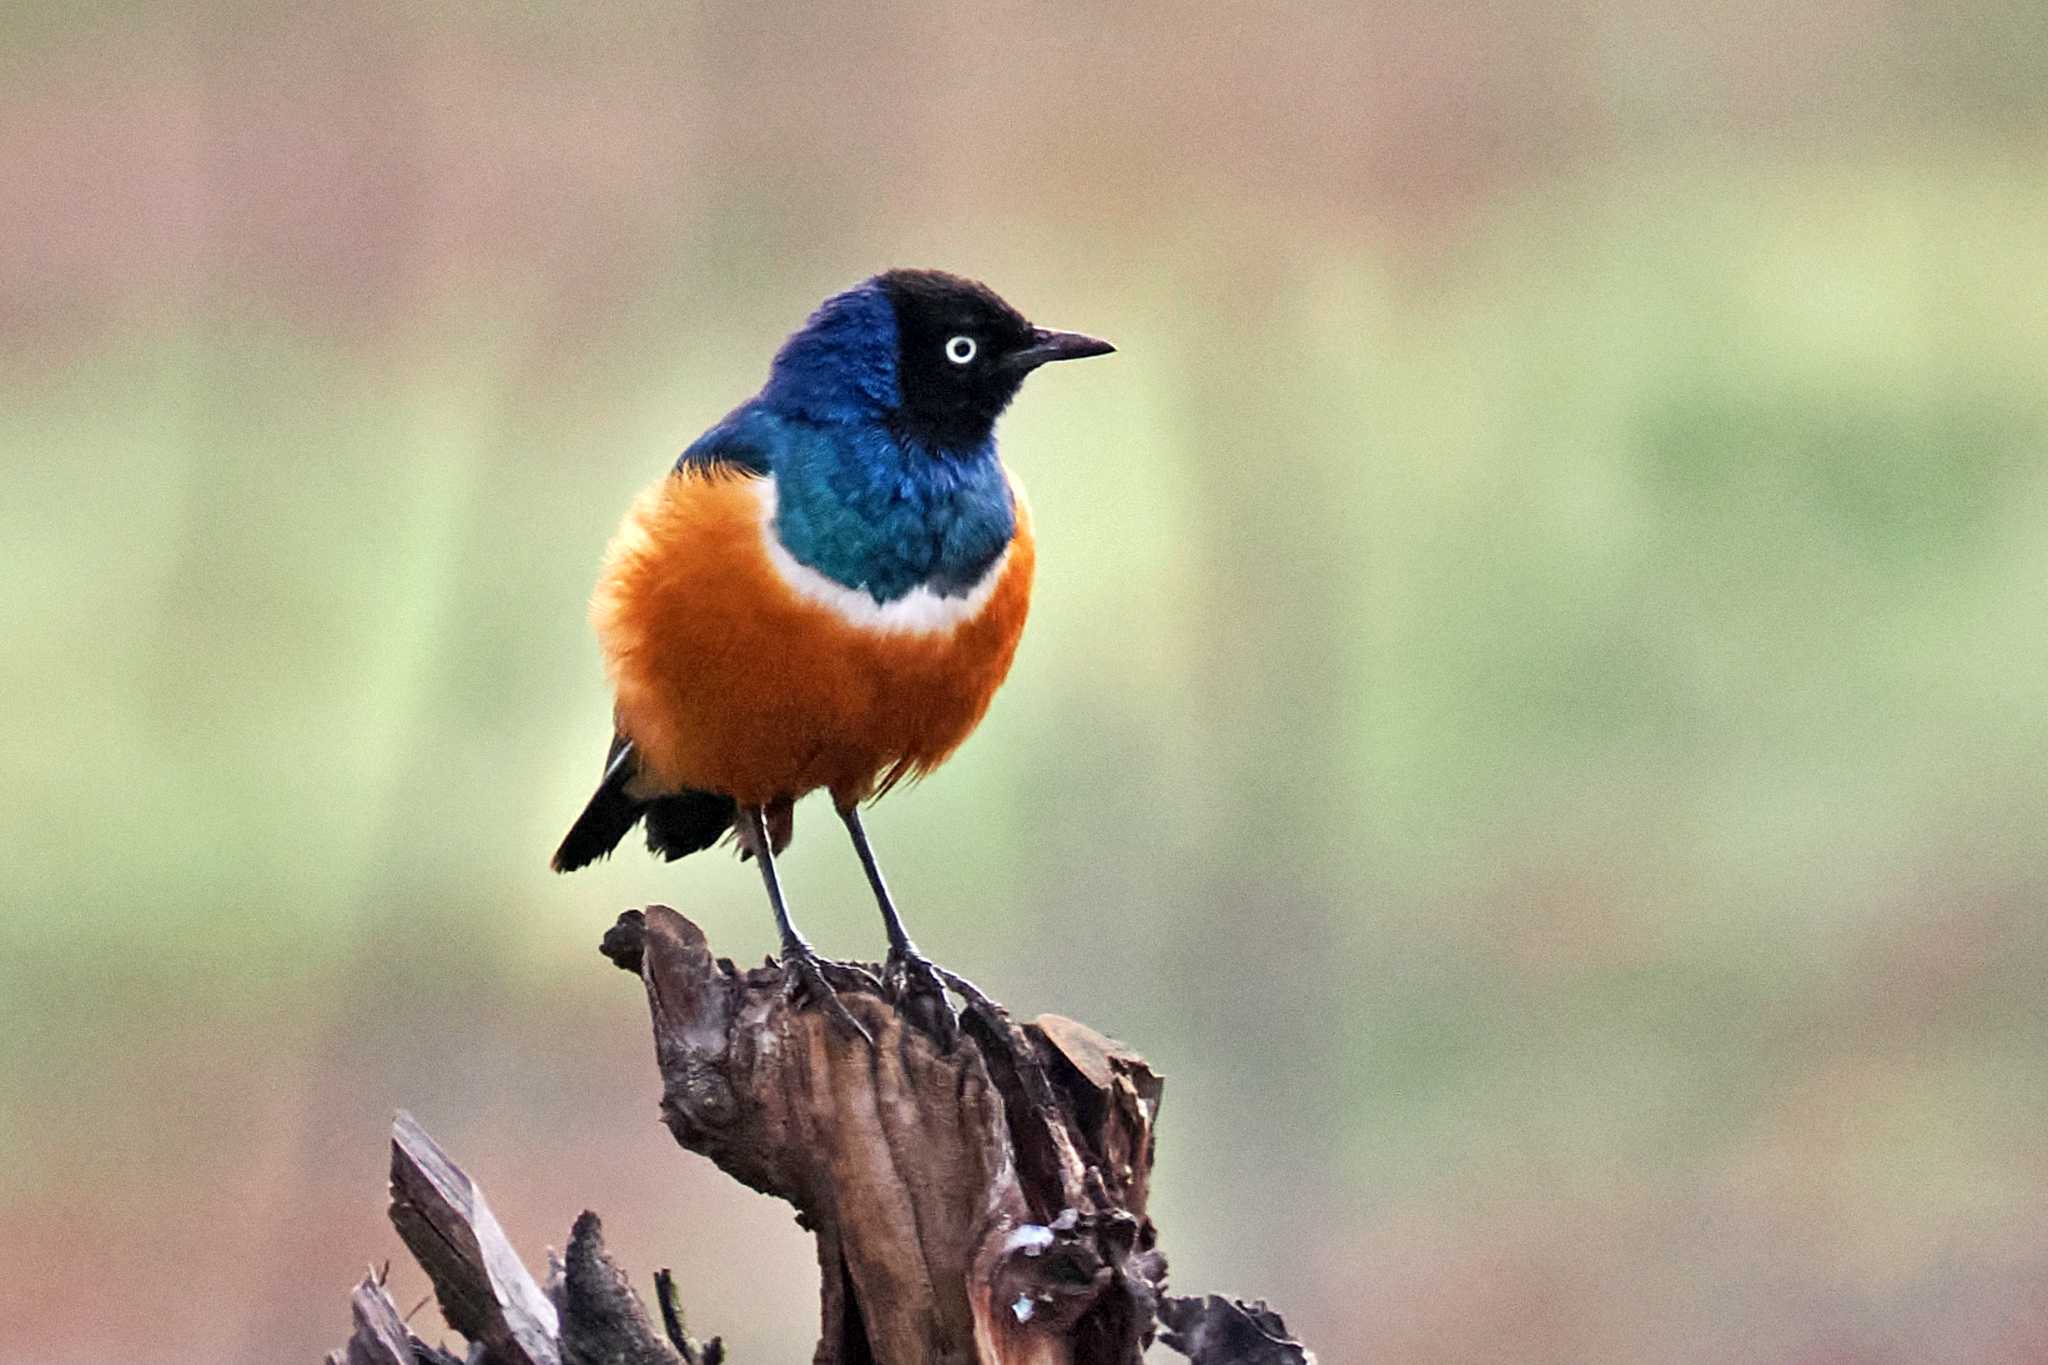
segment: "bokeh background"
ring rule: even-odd
[[[748,1362],[805,1359],[816,1320],[809,1244],[784,1212],[676,1151],[659,1126],[641,993],[593,950],[619,908],[674,902],[741,958],[773,942],[751,870],[714,857],[668,868],[635,854],[569,880],[544,865],[599,769],[608,705],[583,605],[603,543],[630,496],[761,377],[770,351],[819,297],[887,264],[934,263],[988,278],[1037,318],[1114,337],[1121,354],[1034,379],[1003,431],[1038,514],[1043,576],[1018,669],[979,736],[948,769],[878,808],[874,833],[923,943],[1021,1009],[1069,1012],[1140,1046],[1168,1076],[1156,1210],[1181,1288],[1270,1296],[1327,1362],[2011,1361],[2048,1359],[2048,628],[2048,11],[2030,0],[1765,6],[1498,0],[1197,9],[1163,0],[944,7],[111,3],[0,14],[0,898],[0,1360],[309,1361],[344,1337],[351,1280],[400,1249],[381,1212],[388,1117],[409,1106],[480,1179],[529,1262],[593,1206],[629,1268],[676,1267],[695,1321]],[[874,954],[880,941],[857,870],[822,808],[805,807],[787,868],[800,918],[829,951]]]

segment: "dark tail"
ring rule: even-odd
[[[558,872],[575,871],[610,854],[639,821],[645,818],[648,847],[670,861],[711,846],[731,827],[736,814],[732,799],[695,790],[643,800],[629,794],[627,787],[637,772],[637,754],[631,741],[615,735],[601,782],[554,855],[551,866]]]
[[[629,795],[625,789],[637,770],[637,755],[632,743],[621,735],[615,735],[607,759],[606,769],[598,787],[553,856],[552,867],[557,872],[575,871],[609,854],[641,818],[645,804]]]
[[[676,795],[658,798],[646,804],[645,813],[647,843],[650,851],[672,861],[713,846],[733,825],[736,818],[736,804],[730,797],[699,791],[687,791]]]

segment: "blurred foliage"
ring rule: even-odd
[[[618,907],[680,904],[738,958],[772,942],[751,870],[718,858],[550,878],[544,859],[598,772],[608,707],[582,605],[604,537],[634,491],[759,379],[773,346],[819,296],[889,262],[928,262],[982,274],[1037,318],[1112,336],[1117,358],[1034,380],[1003,428],[1038,521],[1043,575],[1019,667],[980,735],[943,773],[878,808],[875,837],[924,945],[1023,1009],[1069,1012],[1130,1039],[1169,1075],[1158,1212],[1181,1287],[1269,1295],[1329,1360],[2010,1360],[2048,1353],[2042,1202],[2048,648],[2048,210],[2039,7],[1974,4],[1936,20],[1845,2],[1808,14],[1424,7],[1194,19],[1169,6],[998,8],[982,17],[547,7],[431,17],[386,7],[10,10],[0,134],[21,174],[0,199],[1,818],[14,837],[0,938],[0,1272],[35,1307],[0,1324],[4,1361],[303,1358],[344,1336],[346,1283],[392,1246],[377,1209],[383,1119],[412,1106],[482,1180],[529,1255],[595,1206],[629,1266],[675,1265],[695,1322],[757,1359],[797,1357],[811,1332],[805,1241],[662,1140],[635,992],[590,951]],[[787,868],[799,920],[832,952],[880,951],[854,863],[808,806]]]

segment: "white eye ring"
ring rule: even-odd
[[[977,352],[977,344],[971,336],[957,335],[950,338],[945,345],[945,353],[948,360],[957,365],[965,365],[972,361]]]

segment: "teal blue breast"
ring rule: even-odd
[[[992,441],[968,453],[933,452],[903,443],[881,425],[787,428],[770,461],[777,485],[775,532],[794,558],[839,583],[887,604],[922,586],[940,597],[966,595],[1010,544],[1016,525],[1012,495]]]

